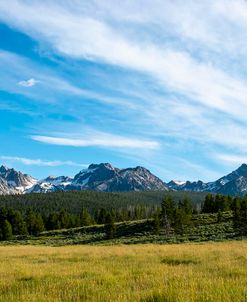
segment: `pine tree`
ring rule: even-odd
[[[6,212],[6,218],[11,224],[12,226],[12,222],[15,215],[15,212],[13,208],[8,208]]]
[[[33,208],[28,208],[26,212],[26,224],[28,232],[30,235],[34,234],[34,229],[35,225],[36,217],[32,209]]]
[[[105,221],[105,227],[106,239],[110,239],[114,238],[116,230],[116,227],[114,223],[114,220],[111,214],[109,212],[106,216]]]
[[[187,198],[183,199],[183,200],[179,202],[178,207],[182,209],[183,209],[186,214],[191,216],[192,215],[193,207],[191,200],[190,200]]]
[[[103,208],[101,208],[99,212],[98,217],[97,224],[105,224],[106,222],[107,211]]]
[[[222,196],[218,194],[216,194],[215,197],[214,201],[213,212],[216,213],[221,209],[222,209]]]
[[[24,220],[22,215],[20,211],[15,211],[13,217],[12,215],[12,220],[10,222],[12,226],[14,236],[15,235],[26,235],[27,233],[27,228]]]
[[[61,228],[68,228],[70,225],[70,218],[68,213],[63,209],[61,210],[60,211],[58,215],[58,219],[60,223]]]
[[[179,234],[183,234],[184,230],[184,220],[186,215],[185,211],[181,208],[176,208],[174,214],[174,227],[175,233]]]
[[[171,231],[171,225],[173,222],[175,207],[174,203],[171,197],[170,196],[166,196],[163,201],[161,205],[161,217],[163,226],[165,231],[166,237],[167,237],[170,235]]]
[[[235,230],[235,232],[239,233],[241,225],[241,217],[240,213],[241,205],[241,201],[239,197],[238,197],[234,198],[234,199],[232,203],[232,208],[231,208],[233,212],[233,226]]]
[[[41,215],[39,214],[37,214],[35,218],[35,221],[33,229],[33,233],[36,237],[37,236],[42,232],[45,230],[44,225],[44,223]]]
[[[47,219],[46,224],[46,228],[49,230],[61,229],[61,225],[59,220],[58,217],[58,213],[54,212],[52,213],[50,213]]]
[[[230,197],[228,196],[223,196],[222,194],[222,202],[220,208],[220,209],[222,212],[229,211],[230,209]]]
[[[121,221],[125,221],[128,220],[128,212],[126,208],[122,208],[120,211]]]
[[[13,237],[12,231],[12,227],[8,220],[4,220],[1,230],[1,239],[4,240],[11,240]]]
[[[0,228],[3,224],[3,223],[7,218],[7,213],[5,208],[3,207],[1,207],[0,210]]]
[[[247,235],[247,194],[242,200],[240,208],[240,231],[242,235]]]
[[[44,225],[44,223],[41,215],[39,214],[35,214],[31,208],[30,207],[27,211],[26,216],[26,222],[28,233],[31,235],[38,236],[40,233],[41,232],[45,230]]]
[[[214,199],[213,195],[209,193],[209,194],[206,195],[202,208],[202,212],[205,213],[213,213],[215,210]]]
[[[156,211],[156,213],[154,213],[153,218],[153,232],[155,235],[159,235],[160,231],[160,211]]]
[[[179,234],[183,234],[186,226],[187,226],[191,224],[191,220],[192,214],[187,212],[186,213],[186,209],[182,207],[177,207],[179,208],[176,208],[174,216],[174,228],[175,232]]]
[[[89,226],[91,224],[92,220],[92,219],[88,211],[86,210],[88,209],[83,208],[80,214],[80,225],[83,226]]]

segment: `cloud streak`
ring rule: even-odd
[[[144,72],[161,81],[167,88],[191,98],[205,105],[222,111],[231,114],[244,116],[241,114],[243,107],[247,109],[245,98],[247,91],[245,83],[240,79],[235,78],[207,62],[200,62],[185,52],[176,50],[170,47],[164,42],[159,44],[158,46],[148,41],[142,42],[131,37],[126,37],[126,33],[117,30],[105,22],[88,16],[77,14],[68,6],[62,7],[50,4],[41,5],[35,2],[32,5],[13,0],[12,5],[11,13],[5,14],[7,9],[9,12],[9,5],[2,3],[0,6],[2,18],[6,21],[19,27],[34,38],[39,39],[43,39],[54,47],[58,52],[72,57],[100,61],[119,66]],[[58,21],[55,23],[50,21],[54,19]]]
[[[224,163],[231,165],[233,164],[235,165],[239,165],[245,163],[247,163],[247,155],[237,154],[230,154],[218,153],[213,153],[212,156],[213,156]]]
[[[18,82],[18,85],[25,87],[31,87],[37,84],[38,82],[39,84],[39,81],[34,79],[35,78],[30,78],[29,80],[23,81]]]
[[[159,143],[155,141],[151,141],[138,139],[132,139],[115,135],[103,133],[98,137],[76,138],[59,137],[35,135],[31,136],[33,140],[48,144],[64,146],[82,147],[86,147],[95,146],[105,148],[110,148],[139,149],[151,149],[151,150],[159,148]]]
[[[9,156],[0,156],[0,159],[5,161],[12,162],[18,162],[25,165],[32,166],[32,165],[36,166],[55,167],[62,166],[81,167],[87,167],[88,165],[89,164],[84,164],[78,163],[71,161],[63,161],[57,160],[49,161],[51,160],[33,159],[21,157]]]

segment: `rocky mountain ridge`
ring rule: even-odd
[[[99,164],[91,164],[88,168],[81,171],[72,178],[65,176],[53,177],[55,176],[50,176],[42,180],[38,181],[28,175],[18,172],[13,169],[9,169],[4,166],[0,167],[0,177],[2,181],[2,186],[0,185],[0,194],[27,193],[41,193],[72,190],[91,190],[109,192],[146,191],[149,190],[169,190],[166,184],[148,170],[142,167],[119,169],[114,167],[108,163],[103,163]]]
[[[228,195],[243,195],[247,193],[247,164],[242,164],[239,168],[233,171],[227,175],[222,177],[215,181],[211,182],[205,183],[199,180],[194,182],[186,181],[187,182],[172,181],[167,184],[170,189],[178,191],[186,191],[201,192],[205,192],[218,193]]]
[[[21,193],[25,192],[28,188],[30,188],[35,184],[36,184],[37,180],[30,176],[26,174],[24,174],[12,168],[11,169],[6,167],[2,165],[0,168],[0,194],[10,194]]]
[[[215,181],[206,183],[200,180],[192,182],[188,181],[184,182],[180,181],[171,181],[167,184],[143,167],[138,166],[134,168],[119,169],[108,163],[102,163],[100,164],[92,164],[86,169],[82,170],[72,178],[65,176],[50,176],[39,181],[28,175],[4,166],[0,166],[0,194],[44,193],[49,192],[76,190],[91,190],[109,192],[147,191],[163,190],[202,192],[220,193],[228,195],[243,195],[247,193],[247,165],[243,164],[237,169],[227,175],[222,177]]]

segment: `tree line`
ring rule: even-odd
[[[202,213],[218,213],[218,219],[219,221],[222,214],[223,213],[221,212],[232,211],[233,215],[233,226],[235,230],[235,232],[239,234],[240,235],[247,235],[247,195],[246,195],[242,197],[237,196],[235,197],[230,196],[226,196],[219,194],[214,195],[210,194],[207,194],[205,198],[204,202],[202,206]]]
[[[20,236],[31,235],[37,236],[42,232],[46,230],[66,229],[70,228],[87,226],[97,224],[105,224],[107,229],[108,237],[113,237],[114,229],[113,224],[116,222],[145,219],[151,218],[157,207],[131,206],[127,208],[117,209],[112,209],[108,210],[104,208],[97,209],[92,216],[86,208],[82,208],[79,215],[71,214],[65,209],[47,214],[42,214],[33,210],[31,207],[27,209],[25,214],[18,210],[14,210],[13,208],[3,207],[0,208],[0,240],[8,240],[14,235]],[[112,231],[108,231],[110,225],[112,227]]]
[[[208,213],[217,213],[217,222],[222,222],[222,213],[224,212],[231,211],[233,215],[232,218],[233,226],[236,234],[245,236],[247,233],[247,194],[243,197],[236,197],[226,196],[219,194],[214,195],[212,194],[207,194],[203,202],[200,210],[193,205],[190,199],[186,198],[176,203],[171,196],[166,196],[161,204],[161,208],[157,211],[153,217],[153,230],[155,234],[159,234],[162,229],[166,237],[168,237],[172,234],[180,234],[182,235],[187,227],[193,224],[192,217],[193,219],[193,214]]]
[[[172,197],[176,203],[181,199],[187,197],[195,204],[199,204],[203,201],[206,194],[205,193],[185,192],[171,192],[157,191],[135,192],[123,192],[113,193],[90,191],[67,191],[65,192],[41,193],[37,193],[14,195],[0,195],[0,207],[12,208],[19,211],[24,215],[28,208],[32,208],[34,212],[44,215],[48,215],[53,212],[58,212],[63,209],[74,215],[79,215],[82,208],[86,208],[93,217],[95,213],[95,210],[103,208],[109,210],[113,208],[118,210],[120,209],[124,209],[131,213],[129,214],[130,218],[126,217],[126,213],[124,219],[133,219],[133,207],[139,206],[146,207],[146,213],[153,207],[159,207],[165,195],[173,196]],[[146,214],[142,215],[144,219]]]
[[[228,211],[232,211],[233,215],[233,226],[237,234],[242,235],[247,235],[247,195],[241,198],[219,195],[207,194],[200,209],[192,203],[190,199],[186,197],[177,201],[170,195],[165,196],[160,206],[152,206],[150,207],[141,205],[131,206],[124,208],[99,208],[93,212],[84,207],[80,211],[78,215],[70,212],[65,209],[44,213],[33,210],[30,206],[25,212],[6,207],[0,207],[0,240],[6,240],[11,239],[13,235],[21,237],[28,235],[36,236],[46,230],[66,229],[70,228],[88,226],[96,224],[105,224],[106,239],[113,238],[116,232],[116,222],[145,219],[152,221],[153,229],[153,234],[160,234],[161,230],[167,237],[173,234],[183,234],[187,228],[193,224],[193,215],[201,213],[217,213],[219,223],[222,218],[222,212]]]
[[[201,212],[204,213],[217,213],[220,211],[224,212],[232,209],[232,205],[235,199],[240,197],[235,197],[235,198],[231,196],[227,196],[219,194],[214,195],[209,193],[209,194],[206,195],[203,203],[202,206]]]
[[[153,217],[153,230],[154,234],[159,234],[162,229],[166,237],[168,237],[174,233],[178,234],[182,234],[187,226],[191,225],[192,214],[197,212],[196,208],[193,205],[190,199],[186,198],[182,199],[177,204],[171,196],[166,196],[163,200],[160,207],[157,211]]]

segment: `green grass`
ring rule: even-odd
[[[152,231],[152,220],[129,221],[116,224],[116,238],[106,241],[104,225],[100,225],[44,232],[38,237],[29,237],[0,243],[0,302],[29,301],[45,302],[80,301],[100,302],[117,301],[126,302],[130,301],[151,302],[213,302],[217,301],[228,302],[232,301],[237,302],[247,301],[247,240],[233,240],[238,237],[234,232],[232,225],[232,212],[224,212],[222,216],[222,222],[217,222],[217,214],[202,214],[193,216],[192,224],[184,229],[184,235],[172,235],[167,239],[163,231],[158,235],[154,235]]]
[[[104,302],[133,302],[137,301],[148,302],[154,301],[187,302],[247,302],[247,241],[229,241],[218,243],[211,243],[168,245],[148,244],[144,245],[82,246],[47,247],[43,246],[0,246],[0,302],[32,301],[43,302],[77,301]]]

